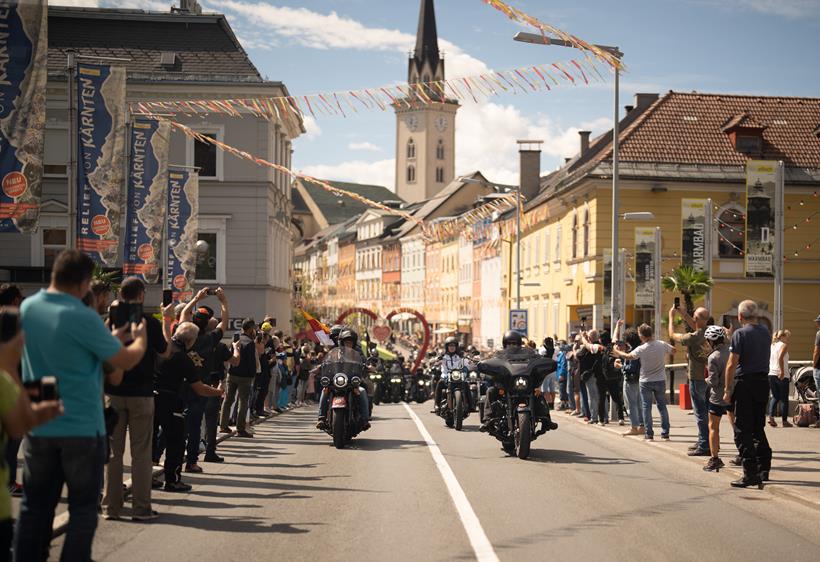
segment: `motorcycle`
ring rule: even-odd
[[[466,393],[470,391],[466,382],[467,376],[466,370],[455,370],[450,372],[449,379],[446,383],[439,406],[438,415],[444,419],[447,426],[461,432],[463,425],[463,421],[469,414]]]
[[[417,382],[416,394],[415,399],[417,403],[423,403],[430,397],[431,391],[431,383],[428,377],[422,374],[423,375],[419,375]]]
[[[322,366],[320,382],[322,386],[330,391],[330,404],[327,427],[325,431],[332,436],[334,446],[338,449],[343,449],[363,428],[358,401],[363,374],[363,366],[360,361],[360,355],[351,349],[341,347],[333,349],[328,353]]]
[[[532,441],[550,429],[545,414],[547,406],[540,391],[540,386],[547,374],[555,369],[554,361],[531,353],[525,349],[507,350],[478,364],[478,371],[485,374],[493,380],[498,390],[497,399],[492,403],[485,404],[486,413],[494,418],[487,431],[501,442],[503,450],[509,455],[524,459],[529,457]],[[541,428],[536,428],[540,420]]]
[[[372,371],[368,377],[373,388],[373,393],[372,395],[371,404],[379,405],[382,399],[383,391],[383,374],[379,371]]]
[[[481,382],[478,374],[475,370],[471,370],[468,375],[467,379],[469,384],[469,391],[472,397],[472,404],[474,405],[479,404],[480,398],[480,386]]]
[[[390,375],[388,391],[385,396],[385,401],[396,403],[400,402],[402,397],[404,387],[403,380],[400,374],[394,373]]]

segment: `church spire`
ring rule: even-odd
[[[411,83],[423,81],[425,74],[429,73],[429,80],[444,80],[443,60],[441,59],[438,44],[434,5],[433,0],[421,0],[416,45],[409,66],[409,79]]]

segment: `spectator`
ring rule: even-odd
[[[570,334],[570,338],[572,342],[567,352],[567,363],[569,383],[569,391],[573,396],[575,407],[569,414],[581,417],[585,415],[586,400],[585,391],[582,397],[582,385],[580,381],[579,363],[577,357],[577,351],[579,347],[580,337],[578,334]]]
[[[604,347],[600,345],[598,331],[593,329],[588,332],[581,332],[581,347],[577,354],[579,362],[579,370],[581,374],[581,384],[585,385],[589,412],[589,418],[588,423],[594,424],[603,423],[605,418],[601,411],[601,404],[599,404],[599,382],[603,377]]]
[[[206,447],[204,461],[212,463],[222,463],[225,459],[216,453],[217,439],[217,430],[219,423],[220,407],[221,399],[217,396],[208,397],[204,415],[206,428]],[[232,366],[239,365],[239,346],[235,343],[230,347],[220,341],[215,348],[212,371],[209,375],[207,384],[224,391],[225,368],[226,362]],[[216,321],[212,318],[211,322],[215,325]]]
[[[160,358],[157,368],[155,387],[155,434],[158,429],[162,430],[166,448],[165,452],[164,471],[165,481],[163,490],[171,492],[186,492],[191,490],[191,486],[181,481],[181,472],[185,448],[186,430],[184,420],[185,403],[182,395],[188,384],[191,390],[201,396],[221,396],[223,391],[204,384],[198,377],[198,372],[189,354],[196,341],[199,330],[193,322],[181,322],[177,327],[169,346],[170,352],[166,358]]]
[[[692,456],[709,456],[710,452],[708,440],[708,410],[707,406],[708,392],[705,377],[706,361],[711,351],[703,336],[710,316],[708,310],[702,307],[695,309],[693,318],[689,316],[685,309],[672,307],[669,311],[668,320],[668,332],[670,343],[679,343],[687,348],[688,379],[689,390],[698,431],[697,442],[690,447],[687,455]],[[685,334],[677,334],[674,329],[674,320],[676,315],[680,315],[692,331]]]
[[[236,419],[237,436],[245,438],[252,438],[253,434],[248,431],[246,426],[251,386],[253,379],[256,374],[257,350],[255,339],[256,322],[252,319],[246,319],[242,325],[242,332],[239,337],[239,364],[230,368],[227,380],[226,398],[223,403],[220,418],[220,432],[225,433],[232,433],[228,425],[232,405],[235,400],[238,404]]]
[[[158,358],[167,356],[168,342],[170,338],[170,324],[173,319],[172,305],[163,310],[163,325],[151,315],[143,314],[147,335],[147,351],[139,363],[132,369],[125,372],[120,385],[106,384],[107,404],[117,412],[117,423],[111,435],[111,456],[106,466],[102,512],[105,519],[120,519],[123,505],[123,459],[127,430],[129,437],[132,483],[132,520],[145,521],[157,518],[157,513],[152,510],[151,497],[152,463],[152,444],[154,409],[153,385],[154,367]],[[144,304],[145,286],[141,280],[135,277],[125,279],[120,287],[119,302]]]
[[[65,414],[34,430],[25,439],[23,445],[25,464],[24,491],[15,537],[15,560],[21,562],[41,559],[48,550],[55,509],[60,495],[53,493],[65,484],[68,490],[70,523],[65,536],[61,559],[82,562],[90,559],[106,453],[105,428],[102,399],[103,389],[102,362],[106,361],[116,369],[130,370],[143,358],[147,345],[146,322],[130,326],[131,343],[125,346],[107,329],[99,315],[80,301],[89,291],[94,263],[88,256],[76,250],[65,250],[58,255],[53,266],[50,287],[25,300],[21,308],[22,328],[28,334],[23,359],[23,381],[35,381],[47,374],[56,377]],[[118,385],[123,375],[110,374],[108,382]]]
[[[763,486],[762,482],[768,479],[771,463],[772,453],[765,432],[766,408],[769,392],[767,377],[770,357],[770,337],[769,330],[758,322],[758,307],[754,301],[744,300],[738,306],[738,317],[741,327],[733,333],[729,350],[730,354],[726,370],[726,388],[723,400],[732,404],[735,418],[735,441],[742,459],[743,477],[730,483],[734,487]]]
[[[278,407],[282,410],[290,409],[289,402],[290,387],[292,383],[291,373],[287,367],[287,355],[284,351],[277,353],[277,366],[280,372],[279,397]]]
[[[269,384],[268,394],[266,400],[268,406],[268,410],[278,413],[283,411],[278,405],[280,376],[280,372],[276,364],[276,355],[280,347],[280,341],[278,337],[273,335],[266,344],[265,352],[268,357],[270,369],[271,377]]]
[[[674,354],[675,348],[669,344],[655,339],[652,327],[643,323],[637,330],[642,344],[628,353],[617,349],[612,349],[612,354],[624,360],[632,361],[637,359],[641,361],[639,381],[646,440],[654,440],[652,417],[652,404],[654,397],[661,419],[661,439],[669,440],[670,424],[666,401],[665,372],[665,358],[667,354]]]
[[[645,431],[643,415],[643,407],[640,395],[640,380],[641,362],[639,358],[632,360],[622,360],[622,371],[624,375],[624,392],[625,402],[629,415],[631,428],[624,436],[644,435]],[[619,350],[628,352],[635,349],[641,345],[641,341],[637,331],[633,328],[628,328],[624,334],[623,342],[616,343]],[[619,320],[619,328],[623,326],[623,321]]]
[[[813,371],[813,375],[815,383],[815,387],[820,394],[820,314],[815,318],[815,322],[817,330],[814,345],[812,359]],[[820,419],[814,425],[815,428],[820,428]]]
[[[21,443],[21,439],[11,437],[6,443],[4,450],[5,459],[8,469],[8,488],[13,496],[18,497],[22,495],[22,485],[18,483],[16,478],[17,470],[17,459],[19,448]],[[11,284],[2,284],[0,287],[0,306],[12,307],[19,308],[23,300],[23,296],[21,291],[17,285]],[[0,486],[4,486],[7,483],[0,481]],[[19,371],[18,366],[15,366],[15,371]]]
[[[309,354],[305,350],[300,355],[300,361],[297,373],[297,390],[296,405],[301,406],[305,405],[306,392],[308,387],[308,380],[310,376],[310,372],[312,367]]]
[[[188,354],[192,361],[196,370],[196,378],[204,384],[214,388],[210,376],[214,368],[216,347],[222,339],[230,321],[227,298],[221,287],[212,292],[206,287],[199,291],[195,297],[188,303],[181,313],[180,319],[183,323],[191,321],[198,327],[198,335]],[[202,470],[198,463],[202,421],[208,403],[216,399],[216,395],[201,395],[195,392],[189,387],[184,394],[188,410],[186,415],[187,441],[185,472],[201,474]],[[215,295],[220,303],[220,320],[218,324],[213,317],[213,311],[206,306],[197,305],[211,294]]]
[[[262,341],[263,347],[262,352],[259,356],[260,369],[255,382],[255,386],[254,401],[252,407],[253,414],[257,417],[269,417],[271,414],[264,407],[270,388],[272,364],[276,362],[273,357],[273,353],[268,345],[272,338],[270,334],[271,328],[270,324],[263,323],[262,328]]]
[[[90,288],[92,299],[90,306],[103,318],[107,318],[112,290],[110,283],[106,281],[96,279],[91,282]]]
[[[0,306],[6,306],[19,308],[23,300],[23,296],[21,291],[17,285],[3,283],[5,284],[0,285]]]
[[[778,405],[780,405],[782,422],[783,427],[793,427],[788,420],[789,388],[790,377],[789,372],[789,356],[788,345],[791,334],[789,330],[779,330],[774,335],[770,350],[769,377],[769,384],[772,396],[768,406],[769,412],[768,422],[771,427],[778,427],[775,418]]]
[[[625,425],[624,418],[623,393],[621,362],[616,365],[616,361],[607,350],[611,350],[612,346],[611,336],[607,330],[600,334],[600,342],[605,348],[602,360],[603,372],[603,377],[598,379],[599,404],[599,415],[603,424],[607,424],[610,418],[614,421],[616,415],[621,426]],[[615,408],[616,412],[610,411],[608,417],[607,412],[607,405]]]
[[[727,411],[730,405],[724,401],[725,387],[725,371],[729,356],[729,348],[726,341],[726,331],[722,327],[710,326],[706,330],[704,336],[713,351],[709,356],[707,362],[707,376],[706,380],[709,390],[709,436],[710,458],[702,470],[709,471],[717,471],[725,465],[719,457],[720,443],[719,427],[722,417]]]
[[[559,341],[559,351],[556,360],[556,375],[559,386],[559,406],[556,410],[567,410],[574,406],[574,402],[571,401],[572,397],[572,393],[569,384],[569,380],[566,353],[567,355],[567,343],[564,339]]]

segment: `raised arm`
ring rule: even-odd
[[[216,295],[220,302],[221,308],[221,321],[218,327],[223,333],[227,332],[230,323],[230,319],[229,315],[227,298],[223,290],[220,286],[215,292]]]
[[[202,289],[186,304],[181,313],[180,318],[180,322],[188,322],[192,321],[193,312],[198,302],[205,298],[208,294],[209,289],[207,287]]]

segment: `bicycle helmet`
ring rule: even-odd
[[[711,325],[706,328],[704,335],[705,339],[713,342],[721,340],[725,338],[726,334],[725,330],[723,327],[716,325]]]

